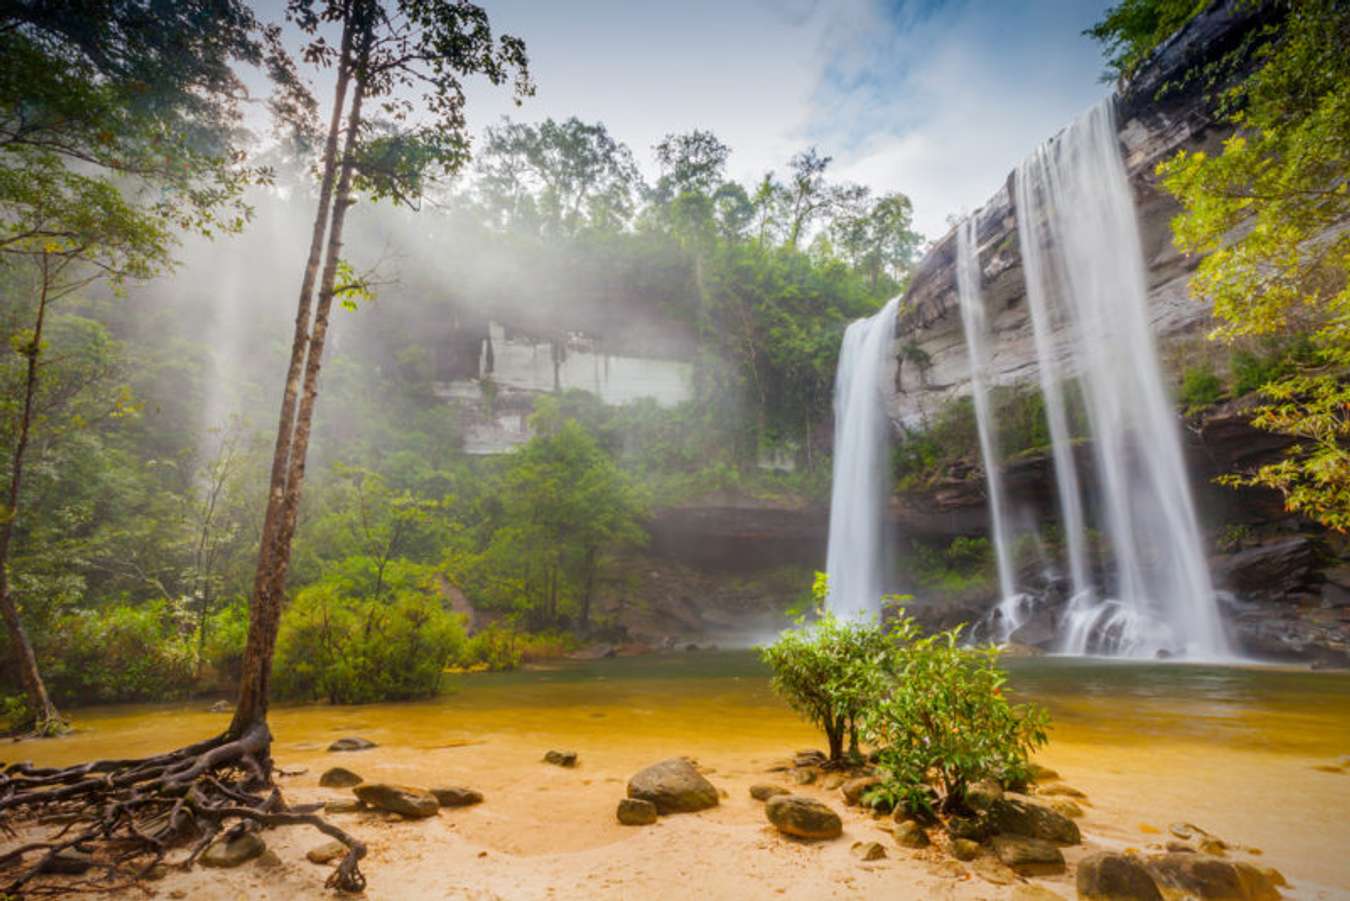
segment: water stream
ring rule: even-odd
[[[1011,541],[1007,531],[1007,504],[998,452],[997,424],[990,413],[990,332],[981,286],[982,276],[978,258],[977,216],[972,215],[964,220],[957,229],[956,277],[958,289],[958,298],[971,374],[971,390],[982,460],[986,478],[988,502],[999,583],[999,602],[995,619],[997,640],[1006,641],[1025,619],[1027,608],[1025,597],[1016,590]]]
[[[886,408],[886,381],[892,377],[895,363],[894,334],[899,298],[893,299],[871,317],[850,323],[845,333],[836,378],[833,477],[827,565],[830,587],[828,607],[835,615],[849,619],[878,615],[882,596],[890,589],[891,545],[884,517],[891,484],[890,426]]]
[[[1163,382],[1148,316],[1146,277],[1132,191],[1119,150],[1113,97],[1109,97],[1027,158],[1016,173],[1016,203],[1021,251],[1050,428],[1074,596],[1061,627],[1062,652],[1147,657],[1165,655],[1214,660],[1229,652],[1201,542],[1173,405]],[[1093,456],[1094,525],[1100,531],[1103,566],[1091,567],[1083,491],[1088,479],[1081,477],[1066,412],[1072,376],[1081,394]]]

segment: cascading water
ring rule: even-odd
[[[890,589],[891,555],[885,520],[885,505],[890,493],[889,425],[884,384],[894,365],[894,332],[899,299],[895,298],[873,316],[850,323],[845,333],[836,377],[834,406],[835,428],[832,494],[827,565],[829,581],[828,610],[842,618],[858,619],[879,615],[881,597]]]
[[[1067,610],[1061,650],[1070,654],[1101,653],[1135,656],[1177,655],[1200,659],[1227,656],[1227,645],[1202,547],[1173,407],[1163,383],[1147,315],[1147,284],[1132,192],[1118,146],[1113,97],[1109,97],[1021,163],[1016,179],[1016,208],[1022,259],[1050,430],[1074,596]],[[1079,472],[1066,407],[1069,375],[1077,377],[1094,455],[1099,523],[1112,576],[1099,593],[1093,588]]]
[[[981,272],[978,259],[977,217],[972,215],[959,224],[956,237],[956,275],[958,299],[971,373],[971,389],[982,459],[985,472],[992,533],[999,579],[1000,599],[994,618],[995,638],[1004,642],[1022,624],[1026,614],[1025,596],[1016,591],[1010,540],[1006,530],[1007,508],[1001,468],[997,453],[997,426],[991,414],[989,400],[990,372],[989,328],[981,287]]]

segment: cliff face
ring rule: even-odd
[[[1208,92],[1199,78],[1187,80],[1184,73],[1230,55],[1272,13],[1268,8],[1235,0],[1219,0],[1159,49],[1152,60],[1121,92],[1117,109],[1119,134],[1135,194],[1150,286],[1149,303],[1152,325],[1165,360],[1171,344],[1204,331],[1210,315],[1205,304],[1188,296],[1187,285],[1194,263],[1174,250],[1169,224],[1178,207],[1155,183],[1155,164],[1180,150],[1216,146],[1228,133],[1215,123]],[[891,416],[898,425],[916,426],[948,402],[969,393],[969,362],[962,334],[955,279],[956,234],[949,232],[922,259],[904,299],[897,327],[898,368]],[[992,332],[991,349],[994,385],[1015,385],[1036,380],[1038,368],[1020,258],[1013,172],[999,191],[975,214],[984,299]]]

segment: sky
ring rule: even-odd
[[[732,148],[728,175],[752,183],[770,169],[783,173],[792,154],[811,146],[832,158],[831,178],[863,183],[878,193],[900,191],[912,198],[918,230],[933,240],[945,233],[949,218],[973,211],[993,195],[1020,159],[1107,93],[1100,48],[1081,32],[1100,18],[1108,0],[554,0],[478,0],[488,11],[495,29],[526,41],[537,94],[516,108],[507,89],[478,80],[468,83],[468,118],[475,135],[507,114],[518,121],[569,118],[604,122],[613,137],[629,145],[648,179],[656,177],[652,148],[668,133],[709,129]],[[260,13],[276,19],[281,0],[260,0]],[[327,100],[331,72],[314,85],[321,100]]]
[[[1099,46],[1082,34],[1108,5],[1107,0],[681,0],[651,3],[627,0],[483,0],[497,29],[525,38],[538,91],[519,108],[513,107],[505,90],[476,85],[470,92],[470,122],[477,130],[506,114],[523,121],[572,116],[605,123],[614,137],[628,144],[649,177],[655,173],[651,149],[666,133],[710,129],[732,148],[728,174],[749,182],[771,169],[784,170],[791,154],[812,145],[833,158],[833,177],[864,183],[878,192],[901,190],[913,199],[918,229],[932,239],[946,231],[948,217],[975,210],[995,192],[1019,160],[1107,92]]]

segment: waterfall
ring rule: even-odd
[[[961,222],[957,229],[956,277],[958,298],[970,367],[972,400],[975,412],[982,460],[985,473],[992,534],[998,572],[1000,596],[996,619],[998,640],[1005,641],[1021,625],[1025,615],[1024,597],[1016,592],[1011,545],[1006,529],[1006,498],[998,452],[997,426],[991,414],[989,401],[990,375],[989,325],[981,289],[982,272],[979,263],[977,217],[972,215]]]
[[[845,332],[836,377],[834,405],[835,427],[832,493],[827,566],[829,581],[828,609],[837,616],[856,619],[879,615],[881,598],[891,587],[891,556],[884,515],[891,485],[890,426],[886,410],[886,380],[893,375],[895,322],[899,299],[894,298],[874,316],[851,323]]]
[[[1201,542],[1174,409],[1162,378],[1148,318],[1146,275],[1130,183],[1119,151],[1113,97],[1109,97],[1023,161],[1016,176],[1016,212],[1027,291],[1051,436],[1073,592],[1061,633],[1064,653],[1105,653],[1126,656],[1182,655],[1194,658],[1225,657],[1227,646]],[[1079,470],[1067,413],[1069,377],[1076,377],[1093,449],[1096,494],[1093,509],[1112,577],[1099,591],[1094,588]]]

